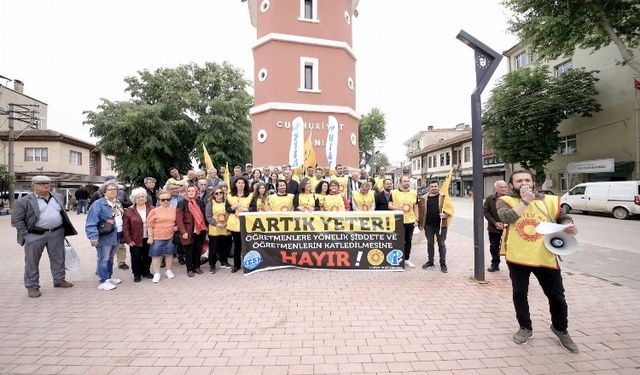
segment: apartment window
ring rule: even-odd
[[[566,173],[559,173],[560,190],[563,191],[569,190],[568,189],[568,177]]]
[[[524,67],[528,65],[529,63],[529,58],[527,53],[526,51],[519,54],[515,57],[515,66],[516,70]]]
[[[447,166],[450,165],[451,161],[450,152],[446,152],[445,156],[446,160],[446,164]]]
[[[554,67],[555,76],[558,77],[567,72],[571,70],[572,70],[572,61],[568,60]]]
[[[115,170],[115,160],[113,159],[106,159],[106,169],[109,170]]]
[[[466,163],[470,162],[470,147],[465,147],[464,150],[464,162]]]
[[[82,165],[82,153],[75,151],[70,151],[69,158],[69,163],[72,165]]]
[[[314,58],[306,57],[300,57],[300,86],[299,91],[316,92],[320,92],[318,79],[319,75],[318,59]]]
[[[90,155],[89,166],[90,168],[94,168],[96,165],[96,156],[94,155]]]
[[[460,159],[459,156],[459,152],[458,150],[454,150],[453,153],[453,163],[454,165],[457,164]]]
[[[432,161],[431,156],[428,156],[428,168],[432,168]]]
[[[568,136],[560,137],[559,152],[559,154],[564,155],[573,154],[577,152],[577,146],[576,135],[570,135]]]
[[[299,20],[301,21],[314,22],[318,22],[317,13],[317,0],[300,0],[300,15]]]
[[[44,162],[48,161],[48,149],[46,148],[25,148],[25,161],[29,161]]]
[[[444,166],[445,164],[444,165],[445,160],[445,156],[444,153],[440,153],[440,166]]]

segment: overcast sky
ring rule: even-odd
[[[239,0],[134,0],[85,1],[15,0],[0,0],[0,75],[25,82],[25,93],[49,104],[48,127],[90,141],[88,126],[82,126],[84,110],[95,110],[100,98],[127,100],[123,78],[143,69],[153,70],[159,67],[174,67],[180,64],[228,61],[243,70],[246,78],[252,80],[253,65],[251,47],[257,33],[250,23],[247,5]],[[423,0],[361,0],[358,8],[359,16],[353,20],[353,41],[357,62],[356,84],[358,113],[365,114],[374,106],[386,113],[387,140],[382,147],[393,162],[400,162],[404,157],[403,141],[428,126],[449,127],[461,122],[471,123],[469,97],[475,85],[473,51],[455,38],[459,30],[463,29],[500,53],[513,45],[517,39],[506,31],[508,14],[498,0],[427,1]],[[506,62],[504,58],[494,78],[506,74]],[[491,85],[486,89],[483,99],[488,96]]]

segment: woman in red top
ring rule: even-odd
[[[208,227],[205,217],[205,207],[203,201],[199,199],[199,189],[195,186],[189,186],[186,190],[185,199],[179,202],[176,209],[176,221],[179,233],[180,240],[185,252],[187,271],[189,277],[193,277],[195,273],[202,274],[203,272],[200,268],[200,258],[202,246],[207,235]]]
[[[147,226],[147,217],[153,208],[147,201],[147,191],[143,188],[137,188],[132,191],[130,198],[135,204],[125,210],[123,218],[123,231],[124,243],[129,244],[131,256],[132,272],[134,276],[134,282],[140,282],[142,277],[149,278],[154,278],[150,271],[151,259],[149,255],[148,235]]]

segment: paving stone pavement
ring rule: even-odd
[[[81,271],[67,274],[67,279],[76,285],[70,289],[53,288],[46,254],[41,261],[42,298],[29,299],[23,285],[23,256],[7,216],[0,217],[0,254],[3,260],[0,264],[0,374],[301,374],[392,373],[415,374],[640,374],[640,291],[568,270],[563,271],[569,308],[570,332],[582,351],[574,355],[561,348],[550,331],[547,301],[535,280],[530,285],[530,301],[535,337],[522,347],[513,343],[511,336],[517,328],[506,267],[494,274],[487,274],[487,284],[472,282],[473,245],[468,237],[452,232],[447,241],[449,274],[419,268],[425,260],[425,243],[422,231],[415,234],[412,260],[419,267],[400,272],[278,270],[245,276],[224,270],[188,279],[184,266],[174,267],[176,278],[153,285],[148,279],[134,284],[130,271],[115,270],[115,276],[124,280],[114,291],[98,291],[95,270],[95,253],[83,233],[84,216],[70,214],[81,235],[69,238],[81,256]]]

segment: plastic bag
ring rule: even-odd
[[[80,266],[80,260],[77,252],[65,237],[65,269],[69,271],[75,272],[79,270]]]

